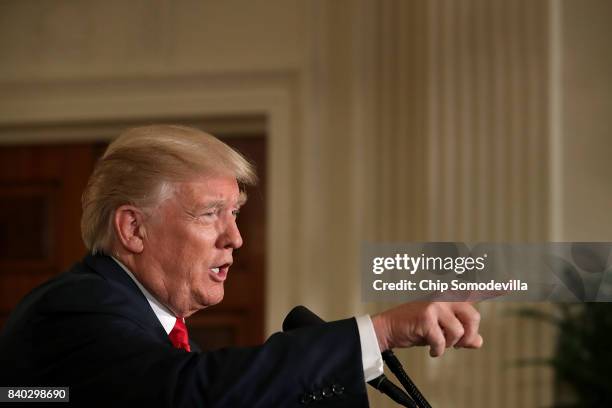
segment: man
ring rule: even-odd
[[[416,303],[403,305],[375,316],[348,319],[272,335],[261,347],[226,349],[203,353],[188,341],[184,320],[200,309],[219,303],[224,297],[224,283],[231,267],[233,250],[243,245],[235,217],[246,199],[239,186],[255,183],[255,175],[247,160],[215,138],[197,130],[178,126],[149,126],[129,130],[112,143],[96,167],[83,194],[82,236],[90,254],[66,273],[33,290],[13,311],[0,338],[0,386],[70,386],[70,401],[77,405],[113,404],[117,405],[203,407],[248,407],[335,406],[360,407],[368,405],[365,382],[382,374],[380,350],[430,344],[432,357],[441,355],[448,346],[479,348],[483,340],[478,333],[478,313],[467,303]]]

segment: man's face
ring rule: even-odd
[[[145,287],[172,310],[178,317],[185,317],[205,307],[219,303],[224,297],[224,283],[232,262],[232,251],[242,246],[242,239],[236,224],[236,216],[239,208],[243,201],[235,178],[223,176],[209,176],[175,184],[175,193],[168,199],[162,202],[145,223],[144,249],[138,262],[138,275]]]

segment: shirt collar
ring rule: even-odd
[[[111,257],[127,274],[136,284],[146,298],[156,316],[167,334],[169,334],[175,325],[177,319],[172,312],[152,295],[144,287],[127,267],[118,260],[111,256]]]

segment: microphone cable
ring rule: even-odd
[[[419,408],[431,408],[431,406],[407,374],[399,360],[391,350],[387,350],[381,353],[384,361],[392,372],[400,382],[410,397],[417,403]]]

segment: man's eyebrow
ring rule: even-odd
[[[226,201],[221,199],[215,199],[217,200],[212,200],[197,204],[194,209],[195,212],[216,208],[222,208],[226,206]],[[240,207],[246,203],[247,197],[246,193],[241,191],[237,200],[236,205],[238,207]]]
[[[225,202],[222,200],[210,200],[196,205],[196,209],[203,210],[215,208],[220,208],[225,206]]]

